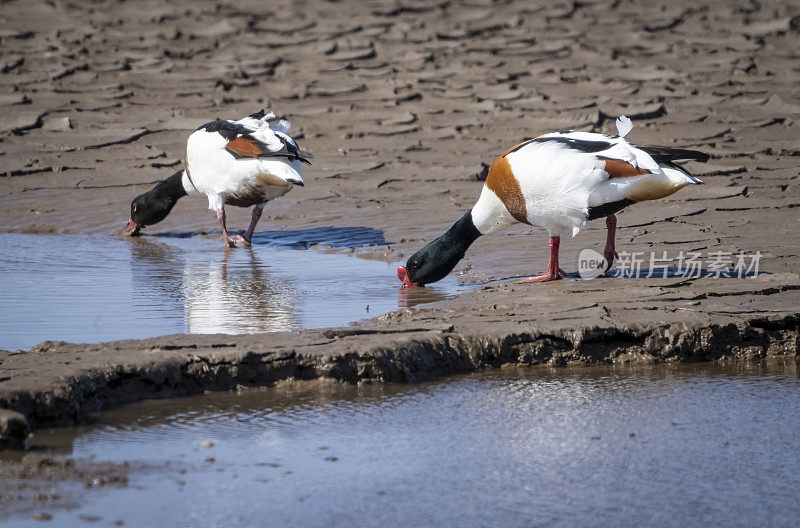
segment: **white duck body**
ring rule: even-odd
[[[308,155],[299,151],[293,139],[287,135],[290,125],[287,121],[268,122],[276,116],[271,113],[265,115],[261,112],[237,121],[216,121],[202,126],[189,136],[187,143],[186,160],[187,169],[184,173],[182,182],[187,192],[200,192],[208,197],[210,210],[219,211],[225,204],[243,207],[263,204],[288,192],[295,185],[303,185],[301,159]]]
[[[617,122],[620,135],[615,137],[589,132],[561,132],[542,135],[514,147],[495,160],[491,167],[480,197],[472,211],[472,220],[482,235],[519,222],[544,227],[551,237],[570,233],[574,235],[591,219],[610,215],[633,203],[665,197],[690,184],[702,183],[670,160],[677,159],[696,159],[701,153],[679,149],[646,148],[663,160],[660,164],[647,152],[628,143],[623,137],[631,128],[629,119],[622,117]]]

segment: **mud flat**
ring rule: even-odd
[[[512,278],[541,272],[548,259],[545,233],[521,226],[477,241],[456,271],[461,280],[484,284],[475,291],[423,308],[404,309],[350,328],[239,336],[180,336],[86,345],[47,342],[24,352],[0,355],[0,406],[24,412],[31,427],[73,423],[89,412],[140,399],[272,383],[279,379],[326,377],[350,381],[411,380],[509,363],[702,360],[798,353],[800,160],[799,9],[795,1],[765,3],[706,1],[686,7],[597,2],[452,2],[376,1],[242,2],[234,6],[213,2],[133,3],[110,0],[89,6],[37,1],[9,1],[0,5],[0,113],[0,230],[25,233],[111,233],[124,225],[130,199],[179,167],[187,133],[212,118],[245,115],[263,106],[291,119],[302,145],[316,155],[305,186],[268,205],[259,228],[269,231],[364,227],[380,231],[386,243],[355,251],[361,257],[400,262],[459,218],[479,195],[481,164],[524,138],[563,128],[613,132],[612,117],[624,112],[634,120],[632,143],[700,148],[713,156],[709,163],[689,166],[707,184],[656,203],[640,205],[620,214],[618,249],[677,260],[686,253],[761,255],[759,276],[745,279],[683,278],[607,278],[518,287]],[[167,220],[145,232],[166,234],[215,228],[203,199],[186,199]],[[563,267],[574,271],[579,250],[602,247],[605,228],[599,221],[562,244]],[[249,212],[231,210],[230,225],[245,225]]]

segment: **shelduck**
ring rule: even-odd
[[[185,169],[160,182],[151,190],[132,200],[130,219],[122,234],[133,236],[146,226],[158,223],[166,217],[180,198],[191,193],[201,193],[207,196],[210,209],[216,212],[226,246],[235,247],[236,242],[249,246],[257,223],[267,202],[285,194],[295,186],[304,186],[301,163],[310,164],[310,154],[298,148],[297,143],[288,134],[291,124],[284,120],[277,120],[274,114],[262,110],[237,121],[217,120],[202,125],[190,135],[187,141]],[[225,205],[244,207],[254,206],[251,223],[244,234],[230,237],[226,227]]]
[[[568,131],[546,134],[516,145],[493,161],[477,203],[444,234],[412,255],[405,265],[398,268],[398,277],[405,287],[429,284],[444,278],[464,256],[470,245],[479,237],[519,222],[544,228],[549,233],[550,255],[547,274],[525,278],[520,283],[560,280],[565,274],[558,263],[560,236],[567,234],[576,235],[588,220],[606,218],[607,237],[604,255],[608,269],[618,256],[615,250],[616,213],[632,204],[666,197],[689,185],[703,183],[676,162],[680,160],[706,161],[709,155],[693,150],[663,147],[635,147],[623,139],[632,128],[631,120],[621,115],[616,122],[618,135],[613,137],[596,133]]]

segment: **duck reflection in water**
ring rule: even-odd
[[[201,334],[235,334],[283,331],[300,328],[300,314],[297,308],[299,291],[284,279],[274,277],[252,247],[242,248],[238,252],[227,250],[223,252],[194,248],[186,250],[162,243],[152,243],[142,238],[131,245],[132,257],[131,266],[135,295],[149,297],[152,305],[160,305],[165,312],[173,314],[184,312],[187,332]]]
[[[398,308],[410,308],[422,304],[442,301],[452,297],[454,293],[434,287],[426,287],[422,288],[402,288],[398,290],[398,299],[397,304]]]

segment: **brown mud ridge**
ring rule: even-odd
[[[25,414],[30,427],[73,424],[84,420],[85,414],[148,398],[169,398],[213,390],[224,390],[271,385],[279,381],[325,378],[352,383],[365,382],[413,382],[438,376],[509,364],[536,364],[567,365],[572,363],[702,361],[730,358],[751,359],[782,355],[800,355],[800,314],[777,317],[752,317],[722,324],[692,324],[680,322],[540,328],[524,325],[521,314],[503,317],[487,332],[476,332],[475,326],[430,324],[409,327],[409,321],[397,323],[389,313],[382,324],[335,329],[240,336],[170,336],[138,341],[123,341],[92,345],[44,342],[28,352],[1,355],[2,371],[11,375],[0,386],[0,406]],[[442,321],[445,317],[435,317],[435,310],[420,310],[428,320]]]
[[[381,230],[389,244],[358,251],[360,256],[400,262],[455,221],[479,196],[481,164],[523,139],[566,128],[614,133],[613,117],[623,113],[633,119],[632,143],[700,149],[712,155],[708,163],[687,166],[706,183],[657,202],[637,205],[619,215],[618,251],[662,253],[761,253],[761,277],[744,279],[602,279],[517,287],[509,278],[543,272],[549,250],[544,231],[519,226],[478,240],[456,270],[468,281],[486,282],[480,290],[425,308],[398,311],[349,329],[248,336],[177,336],[94,345],[43,344],[26,353],[0,355],[0,406],[24,412],[31,426],[79,421],[85,413],[138,399],[270,383],[278,379],[328,377],[345,380],[408,380],[508,363],[695,360],[797,353],[800,270],[800,91],[800,4],[791,1],[701,0],[691,5],[600,1],[509,1],[325,0],[151,2],[100,1],[89,4],[17,0],[0,6],[0,231],[32,233],[109,233],[124,227],[131,199],[181,166],[187,134],[213,117],[241,117],[264,106],[291,120],[301,145],[316,156],[305,176],[307,186],[267,205],[259,228],[270,231],[359,226]],[[202,231],[216,227],[203,198],[183,198],[168,219],[144,233]],[[573,239],[562,240],[562,266],[573,272],[580,249],[603,247],[604,223],[594,222]],[[250,212],[230,207],[229,226],[246,226]]]

